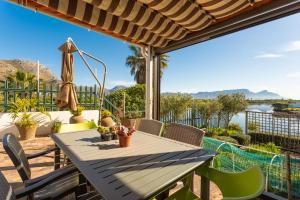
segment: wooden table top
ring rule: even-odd
[[[105,141],[101,141],[99,133],[95,130],[84,131],[58,134],[54,134],[51,136],[55,143],[60,148],[100,194],[107,200],[117,200],[121,199],[128,200],[149,199],[179,180],[207,161],[211,160],[216,154],[215,152],[165,138],[138,131],[133,134],[131,146],[124,148],[119,147],[119,140]]]

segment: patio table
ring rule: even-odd
[[[216,154],[214,151],[209,150],[161,137],[138,131],[133,134],[130,147],[124,148],[119,147],[119,140],[101,141],[99,133],[95,130],[90,130],[86,131],[74,132],[59,134],[54,134],[51,136],[55,143],[65,154],[99,193],[107,200],[117,200],[122,199],[127,200],[150,199],[168,188],[179,180],[190,174],[198,167],[209,162]],[[204,199],[209,197],[209,181],[202,177],[202,189],[207,190],[201,195]]]

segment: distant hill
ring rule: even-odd
[[[113,87],[113,88],[108,90],[109,92],[113,92],[121,89],[124,89],[128,88],[125,86],[120,85]]]
[[[23,60],[17,59],[13,59],[11,60],[0,60],[0,80],[6,80],[6,78],[9,74],[13,74],[19,70],[27,72],[32,72],[30,73],[36,74],[37,61]],[[42,79],[46,81],[51,81],[55,80],[56,82],[57,78],[56,75],[45,65],[44,64],[40,64],[40,79]]]
[[[216,91],[206,92],[190,93],[194,99],[214,99],[218,96],[222,94],[232,94],[241,93],[245,95],[247,99],[259,100],[270,99],[282,99],[283,97],[276,93],[267,91],[268,90],[263,90],[259,92],[253,92],[247,89],[234,89],[230,90],[226,90]],[[166,95],[170,95],[175,93],[163,93]]]

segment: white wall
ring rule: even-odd
[[[51,120],[47,118],[40,124],[37,130],[37,136],[45,136],[49,134],[51,132],[52,122],[57,119],[62,121],[64,123],[69,123],[69,119],[71,115],[69,111],[52,111],[54,112],[49,112],[51,116]],[[18,135],[18,130],[12,121],[10,117],[10,113],[0,113],[0,140],[4,134],[8,133],[12,133]],[[94,120],[97,124],[98,120],[98,110],[85,110],[87,111],[83,111],[83,115],[86,120]]]

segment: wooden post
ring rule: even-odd
[[[153,54],[152,50],[153,51],[151,46],[149,46],[147,47],[146,58],[146,87],[145,112],[145,118],[148,119],[152,119],[153,115]]]
[[[286,160],[285,158],[286,164],[285,162],[286,168],[286,176],[287,186],[288,200],[292,200],[293,199],[292,192],[291,174],[290,158],[290,154],[288,151],[284,154],[286,155]]]
[[[160,78],[161,60],[161,56],[160,54],[156,54],[154,57],[153,75],[153,118],[157,120],[160,120],[160,82],[161,76]]]

